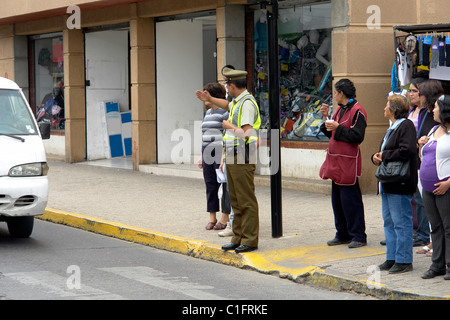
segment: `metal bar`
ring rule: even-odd
[[[282,192],[280,144],[280,80],[278,56],[278,1],[275,0],[268,3],[272,10],[267,10],[268,32],[269,76],[269,92],[270,114],[270,157],[271,167],[273,167],[275,162],[278,169],[275,173],[271,173],[270,181],[271,197],[272,237],[277,238],[282,237]],[[273,155],[277,155],[278,159],[274,159]]]

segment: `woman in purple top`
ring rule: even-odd
[[[439,275],[445,275],[443,279],[450,280],[450,95],[443,95],[437,100],[433,112],[435,121],[440,123],[432,129],[424,142],[418,142],[421,149],[422,163],[420,169],[420,177],[423,188],[423,201],[431,227],[431,236],[433,245],[432,264],[429,269],[422,276],[423,280],[433,278]]]

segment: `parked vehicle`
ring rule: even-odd
[[[50,138],[50,125],[44,123],[39,127],[28,103],[19,86],[13,81],[0,77],[0,148],[1,152],[0,159],[0,221],[6,222],[10,235],[14,237],[30,237],[34,226],[34,216],[43,214],[47,204],[48,196],[48,167],[45,150],[42,140]]]

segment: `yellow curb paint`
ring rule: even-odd
[[[382,251],[370,249],[353,251],[351,249],[343,250],[335,247],[331,248],[325,245],[304,247],[238,254],[223,251],[220,246],[203,241],[181,237],[104,220],[83,215],[50,208],[47,208],[40,219],[54,222],[101,234],[174,252],[186,254],[191,256],[234,266],[251,268],[264,273],[279,273],[280,277],[294,279],[311,275],[315,272],[323,271],[317,264],[338,260],[383,253]],[[282,263],[288,263],[297,267],[286,266]]]
[[[268,260],[264,256],[265,252],[260,253],[247,253],[242,255],[245,260],[245,265],[250,267],[260,272],[265,273],[279,273],[279,276],[283,278],[290,278],[294,280],[299,277],[303,277],[311,274],[321,269],[316,266],[308,266],[299,268],[295,268],[285,267]]]
[[[124,224],[112,222],[100,219],[50,208],[46,208],[44,214],[37,217],[40,219],[74,227],[84,230],[116,238],[146,245],[165,250],[189,255],[207,260],[211,260],[239,267],[243,267],[242,256],[233,253],[225,252],[217,245],[211,244],[207,242],[188,238],[171,235],[141,228],[133,227]]]
[[[263,273],[278,273],[280,277],[295,280],[306,281],[317,286],[329,289],[353,291],[382,297],[384,299],[425,299],[429,297],[417,296],[416,292],[405,290],[404,293],[391,291],[385,284],[370,282],[373,287],[382,288],[375,293],[367,287],[367,280],[350,275],[337,275],[329,274],[320,268],[320,264],[325,264],[332,261],[377,255],[385,253],[384,249],[379,249],[367,247],[358,248],[358,250],[350,249],[345,246],[339,246],[331,247],[323,245],[266,251],[262,251],[239,254],[232,252],[225,252],[217,245],[204,241],[181,237],[116,223],[100,219],[50,208],[47,208],[43,215],[36,217],[42,220],[49,221],[78,228],[84,230],[165,250],[184,254],[203,259],[243,268],[250,268]],[[437,299],[450,299],[450,296],[444,296]]]

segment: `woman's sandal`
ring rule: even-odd
[[[425,246],[424,246],[420,249],[415,252],[418,254],[425,254],[431,251],[432,249],[427,245]]]
[[[216,226],[217,221],[215,222],[210,222],[206,225],[205,229],[208,230],[216,229],[215,228],[215,224]]]
[[[214,230],[222,230],[226,228],[227,226],[227,224],[223,224],[220,222],[219,222],[214,226]]]

